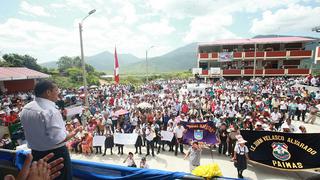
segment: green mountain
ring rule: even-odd
[[[175,71],[183,71],[188,70],[194,67],[196,67],[197,63],[197,43],[193,43],[179,48],[161,56],[150,58],[148,59],[149,65],[149,72],[152,73],[170,72]],[[129,54],[118,54],[119,63],[120,69],[120,74],[144,74],[146,70],[146,63],[145,59],[141,59],[133,55]],[[100,71],[105,71],[109,73],[113,72],[114,64],[114,54],[107,51],[102,52],[93,56],[86,57],[86,62],[91,65],[95,68]],[[40,65],[50,68],[57,68],[56,62],[52,61],[51,62],[43,63]]]
[[[91,65],[95,68],[100,71],[113,71],[114,65],[114,54],[111,53],[107,51],[104,51],[104,52],[91,56],[89,56],[85,58],[86,62],[87,63]],[[118,58],[120,67],[128,65],[142,61],[142,60],[133,55],[129,54],[118,54]],[[50,62],[42,63],[41,65],[48,68],[57,68],[57,66],[56,61],[52,61]]]
[[[197,43],[193,43],[179,48],[161,56],[148,59],[148,62],[149,72],[152,73],[170,72],[175,71],[184,71],[188,70],[197,66]],[[125,74],[130,73],[137,73],[144,74],[146,71],[146,64],[145,60],[140,62],[132,64],[129,66],[120,67],[120,72]]]

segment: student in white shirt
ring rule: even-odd
[[[184,134],[186,130],[182,125],[183,124],[179,123],[178,124],[174,129],[174,134],[176,139],[175,154],[177,156],[178,149],[178,145],[180,147],[180,151],[183,155],[184,154],[183,149],[183,134]]]
[[[151,127],[151,123],[150,125],[149,123],[146,129],[146,133],[147,147],[147,152],[146,156],[150,155],[150,149],[151,147],[152,156],[155,156],[154,151],[154,138],[156,137],[155,130]]]

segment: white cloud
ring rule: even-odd
[[[49,16],[51,15],[47,12],[45,10],[43,7],[35,5],[32,5],[25,1],[22,1],[20,5],[21,11],[19,11],[23,14],[33,15],[38,16]]]
[[[162,35],[166,35],[171,33],[175,31],[175,28],[170,26],[168,20],[162,19],[161,21],[157,22],[148,23],[140,25],[138,28],[139,30],[144,32],[148,34],[154,35],[155,36]]]
[[[192,20],[190,24],[190,31],[188,31],[184,39],[185,42],[192,42],[211,41],[217,39],[235,38],[237,37],[235,34],[228,30],[228,26],[232,25],[233,21],[233,19],[231,15],[215,14],[210,15],[197,17]]]
[[[281,32],[295,32],[300,31],[310,32],[311,28],[319,24],[318,18],[316,18],[320,16],[320,7],[315,7],[303,6],[294,4],[284,9],[280,9],[274,12],[269,11],[265,11],[261,19],[255,18],[249,32],[256,34],[280,33]]]

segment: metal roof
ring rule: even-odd
[[[219,40],[212,42],[204,43],[200,43],[197,45],[201,46],[205,46],[224,45],[233,45],[252,44],[263,44],[282,43],[287,43],[306,42],[315,41],[316,39],[307,38],[303,37],[274,37],[270,38],[261,38],[243,39],[233,39]]]
[[[46,78],[50,77],[50,75],[46,74],[30,69],[23,67],[0,67],[0,81],[15,80],[31,79]]]

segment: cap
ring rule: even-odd
[[[237,140],[239,141],[237,142],[240,144],[248,142],[242,138]]]

